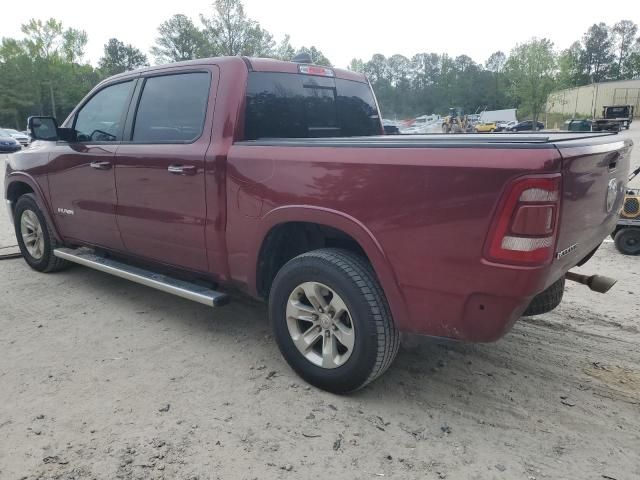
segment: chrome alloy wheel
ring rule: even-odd
[[[23,241],[29,255],[38,261],[44,255],[45,244],[43,230],[37,215],[31,210],[24,210],[20,220],[20,228]]]
[[[335,291],[323,284],[316,282],[306,282],[297,286],[290,295],[287,304],[286,313],[288,330],[295,345],[305,358],[315,365],[327,369],[331,369],[339,367],[346,363],[353,351],[355,340],[355,327],[350,313],[343,300]]]

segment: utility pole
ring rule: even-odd
[[[55,98],[54,93],[53,86],[51,81],[49,81],[49,86],[51,103],[52,115],[55,119],[57,117],[56,112]]]

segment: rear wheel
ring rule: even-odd
[[[372,269],[365,259],[348,251],[336,249],[321,249],[303,254],[291,260],[278,273],[271,288],[269,311],[275,338],[286,361],[307,382],[325,390],[336,393],[345,393],[361,388],[377,378],[389,367],[396,355],[399,345],[399,335],[394,325],[386,299]]]
[[[614,240],[616,248],[622,253],[626,255],[636,255],[640,254],[640,228],[623,228],[615,234]]]
[[[51,233],[44,216],[37,204],[34,194],[25,194],[18,199],[14,211],[14,223],[17,241],[22,255],[31,268],[41,272],[51,272],[60,270],[68,266],[69,262],[54,256],[53,251],[57,246],[54,238]]]
[[[565,282],[565,276],[555,282],[545,290],[533,298],[533,299],[523,314],[523,316],[534,316],[550,312],[558,306],[561,302],[563,297]]]

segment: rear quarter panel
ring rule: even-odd
[[[363,247],[372,261],[388,297],[397,326],[403,330],[448,337],[492,339],[496,334],[485,336],[472,329],[501,330],[504,326],[491,323],[513,315],[517,302],[503,302],[500,312],[487,307],[478,321],[490,322],[466,328],[461,322],[468,300],[474,293],[523,298],[541,289],[548,267],[537,269],[533,275],[522,275],[522,269],[490,265],[483,258],[483,248],[488,228],[498,201],[506,184],[515,177],[534,172],[559,172],[561,168],[560,156],[555,148],[355,148],[250,146],[245,144],[234,144],[228,153],[227,234],[231,278],[240,283],[246,283],[254,294],[257,253],[274,211],[295,204],[299,211],[307,210],[339,212],[345,219],[342,229],[353,236],[372,236],[370,244]],[[308,216],[300,213],[288,221],[311,221]],[[324,218],[327,225],[333,226],[329,217],[314,213],[314,219]],[[375,265],[385,261],[387,269],[383,271]]]

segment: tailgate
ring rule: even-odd
[[[562,157],[562,201],[559,232],[554,267],[558,275],[573,267],[595,249],[614,229],[623,200],[629,170],[632,142],[617,135],[580,139],[555,143]]]

